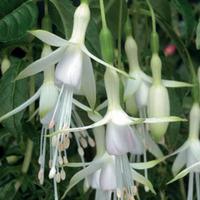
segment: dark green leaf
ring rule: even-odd
[[[0,89],[1,93],[0,98],[0,114],[1,116],[15,108],[25,101],[28,97],[28,93],[27,88],[28,90],[28,84],[27,80],[14,81],[17,75],[22,69],[24,67],[24,63],[23,62],[19,60],[15,60],[14,62],[9,69],[4,75],[0,81]],[[21,120],[23,115],[23,111],[6,120],[3,124],[10,132],[15,133],[21,129]]]
[[[8,14],[18,7],[19,6],[24,2],[27,0],[16,0],[18,1],[14,0],[1,0],[0,3],[0,18],[1,18]]]
[[[36,4],[32,1],[27,1],[11,12],[3,17],[0,21],[0,40],[1,42],[5,42],[14,41],[19,39],[25,36],[27,30],[31,29],[35,24],[37,19],[37,9]]]

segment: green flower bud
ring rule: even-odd
[[[153,79],[153,84],[159,84],[160,86],[161,82],[161,75],[162,63],[160,58],[157,53],[155,53],[152,55],[151,62],[151,67]]]
[[[107,27],[103,27],[100,33],[100,38],[101,50],[102,56],[105,61],[109,63],[113,63],[114,57],[113,39],[112,35],[110,31]]]
[[[149,92],[148,103],[147,107],[148,109],[148,117],[166,117],[170,116],[170,105],[168,92],[166,88],[164,86],[160,85],[152,85]],[[168,127],[168,123],[154,123],[149,125],[151,133],[153,137],[156,141],[160,141],[166,132]]]
[[[54,108],[57,101],[58,95],[58,90],[54,83],[55,82],[46,82],[42,84],[41,92],[39,104],[39,112],[40,118],[42,123],[45,123],[46,120],[45,119],[49,113],[53,111]]]
[[[189,138],[192,139],[197,139],[199,138],[200,122],[200,108],[198,103],[194,103],[190,112],[189,130]]]

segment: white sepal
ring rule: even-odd
[[[68,43],[68,41],[59,37],[56,35],[47,31],[43,30],[33,30],[28,32],[30,33],[39,39],[43,42],[51,46],[59,47],[64,46],[66,46]]]
[[[18,74],[18,75],[15,80],[17,80],[25,78],[36,74],[47,69],[58,62],[61,58],[62,59],[64,53],[66,49],[66,47],[60,47],[47,56],[41,58],[37,60],[31,64]]]
[[[83,52],[83,66],[82,75],[81,90],[82,92],[86,97],[92,109],[94,109],[96,101],[96,84],[95,80],[94,73],[91,61],[89,57],[85,54]]]

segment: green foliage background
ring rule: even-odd
[[[26,199],[30,200],[43,199],[49,200],[53,199],[53,185],[46,175],[44,186],[39,185],[37,177],[39,168],[38,161],[40,133],[41,126],[37,117],[34,123],[28,121],[29,113],[27,109],[2,123],[0,127],[0,200],[17,200]],[[0,0],[0,53],[2,59],[4,54],[8,54],[12,64],[7,72],[1,76],[0,83],[0,115],[2,115],[24,102],[29,96],[29,85],[30,79],[15,81],[14,80],[18,73],[30,63],[40,57],[42,43],[28,34],[27,31],[36,28],[41,28],[41,20],[44,14],[44,2],[33,0]],[[151,2],[156,14],[156,19],[158,24],[157,28],[160,38],[160,53],[163,63],[163,78],[192,82],[189,68],[191,67],[190,56],[196,71],[200,63],[200,52],[196,49],[195,42],[195,32],[198,22],[200,10],[200,3],[197,1],[181,0],[152,0]],[[150,170],[150,178],[157,193],[156,197],[150,193],[144,193],[143,187],[139,187],[142,200],[182,200],[184,195],[183,187],[187,192],[187,178],[182,181],[167,185],[166,184],[172,177],[171,168],[174,158],[167,159],[167,161]],[[151,54],[149,45],[151,28],[150,14],[145,1],[140,0],[129,1],[129,11],[131,16],[134,33],[139,49],[139,55],[141,66],[146,73],[150,74],[150,70],[149,63]],[[66,0],[48,0],[49,15],[53,26],[53,32],[61,36],[69,38],[72,29],[73,15],[75,8],[78,4],[78,1]],[[119,30],[122,34],[121,42],[122,48],[122,61],[126,70],[127,68],[127,61],[123,47],[125,39],[124,28],[128,10],[125,0],[106,0],[105,2],[108,25],[111,30],[115,40],[116,48],[119,37]],[[92,17],[89,26],[86,37],[86,46],[96,55],[100,57],[99,33],[101,25],[99,5],[98,0],[90,0],[90,5]],[[191,89],[170,89],[171,110],[171,114],[187,118],[189,110],[192,104]],[[165,154],[171,153],[181,145],[187,137],[188,131],[188,122],[184,123],[177,123],[171,124],[166,135],[165,141],[166,145],[161,147]],[[83,192],[83,184],[79,183],[68,195],[65,199],[80,200],[94,199],[94,193],[91,189],[86,193]],[[105,98],[105,92],[103,84],[103,68],[94,63],[95,72],[97,79],[97,90],[98,94],[97,105]],[[21,172],[28,138],[34,142],[34,148],[29,169],[26,174]],[[66,169],[67,177],[66,181],[59,185],[59,193],[63,194],[67,186],[69,180],[76,171],[76,169]],[[163,50],[166,46],[171,43],[176,45],[177,49],[176,53],[168,58],[164,56]],[[78,160],[77,151],[74,145],[69,152],[70,156],[69,160]],[[120,1],[123,3],[122,10],[122,30],[119,29],[119,17]],[[95,155],[95,150],[91,149],[87,149],[86,160],[91,160],[93,155]],[[36,85],[36,89],[40,86],[42,79],[41,75],[35,76]],[[20,181],[22,184],[17,193],[14,188],[16,181]],[[148,159],[153,159],[150,154]],[[116,61],[118,55],[116,50]]]

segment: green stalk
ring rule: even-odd
[[[120,0],[119,17],[118,32],[118,68],[120,69],[122,68],[121,61],[121,45],[122,31],[122,17],[123,9],[122,11],[123,4],[122,0]]]
[[[85,3],[88,4],[89,2],[88,1],[90,0],[81,0],[81,3]]]
[[[104,1],[103,0],[99,0],[100,8],[101,15],[102,25],[103,28],[107,28],[106,18],[105,13]]]

